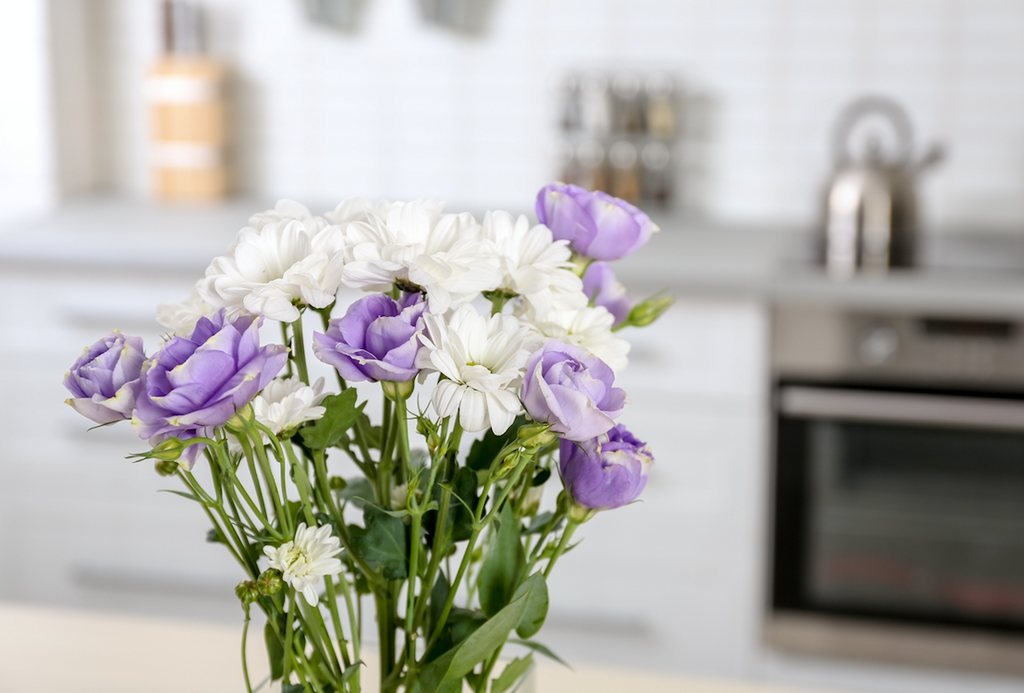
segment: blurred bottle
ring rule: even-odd
[[[641,196],[640,171],[638,164],[638,155],[636,146],[631,141],[619,140],[612,145],[609,155],[612,167],[611,194],[635,205]]]
[[[200,202],[222,199],[227,193],[228,179],[226,160],[226,104],[225,99],[226,67],[204,54],[202,38],[202,15],[198,6],[178,0],[164,0],[162,10],[163,55],[152,65],[147,82],[147,88],[151,119],[153,187],[156,198],[167,201]]]
[[[558,140],[555,144],[552,151],[552,157],[557,180],[568,184],[583,185],[580,165],[577,159],[573,144],[567,140]]]
[[[672,156],[671,151],[665,143],[658,141],[651,141],[644,146],[641,156],[643,169],[642,178],[642,196],[663,205],[668,205],[672,203],[675,188],[672,167]]]
[[[580,101],[577,75],[571,73],[565,73],[558,78],[555,86],[556,96],[558,103],[558,125],[563,132],[570,133],[578,131],[581,127]]]
[[[646,104],[646,131],[653,138],[669,140],[675,137],[677,125],[674,81],[671,75],[657,71],[648,76],[645,86]]]
[[[614,112],[615,116],[614,129],[615,133],[642,133],[645,129],[645,119],[642,99],[640,78],[634,72],[620,72],[613,78],[612,89],[614,96]]]
[[[587,136],[595,138],[603,138],[610,133],[612,125],[612,101],[607,78],[602,72],[591,71],[584,74],[580,81],[580,120],[581,128]]]
[[[605,149],[597,140],[589,139],[581,142],[578,146],[576,152],[576,159],[579,165],[579,186],[591,190],[607,190],[607,177],[605,171]]]

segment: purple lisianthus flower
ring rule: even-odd
[[[607,261],[623,258],[643,246],[657,228],[646,214],[627,202],[600,191],[591,192],[577,186],[557,183],[545,186],[538,194],[535,208],[539,222],[551,229],[555,240],[568,240],[573,251],[588,258]]]
[[[590,264],[584,274],[582,280],[584,293],[592,301],[593,305],[605,307],[614,317],[614,324],[618,325],[628,317],[632,305],[632,301],[625,288],[617,279],[609,263],[598,261]]]
[[[417,352],[422,348],[417,336],[423,329],[422,316],[427,305],[417,292],[396,301],[384,294],[372,294],[353,303],[342,318],[331,321],[326,334],[313,333],[313,352],[320,360],[336,368],[344,379],[351,381],[378,381],[405,382],[413,379],[419,371],[415,364]]]
[[[604,362],[581,347],[566,344],[553,339],[529,357],[520,393],[527,413],[536,421],[551,424],[551,430],[572,441],[586,441],[605,433],[615,425],[614,419],[619,415],[628,401],[624,390],[613,387],[614,373]]]
[[[142,339],[114,331],[107,336],[86,348],[65,376],[64,385],[73,396],[65,401],[79,413],[100,425],[132,417],[140,374],[145,358]]]
[[[637,499],[645,487],[649,470],[654,460],[646,445],[637,439],[622,425],[617,425],[600,437],[583,443],[576,443],[565,440],[560,441],[560,471],[564,486],[575,501],[582,506],[596,510],[619,508]]]
[[[209,429],[224,424],[242,407],[250,401],[280,372],[289,357],[287,347],[280,345],[260,346],[259,329],[263,318],[241,317],[229,319],[223,309],[211,316],[200,318],[190,337],[173,337],[144,366],[132,424],[139,435],[154,444],[174,435],[183,440],[206,435]],[[192,445],[186,449],[185,458],[191,466],[202,445]]]

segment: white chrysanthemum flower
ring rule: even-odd
[[[274,209],[252,215],[249,219],[250,228],[261,229],[264,225],[284,221],[296,220],[305,222],[316,219],[306,207],[300,203],[287,199],[282,199],[277,202]],[[318,222],[326,226],[322,219]]]
[[[480,226],[469,213],[441,215],[442,206],[437,202],[381,203],[369,210],[362,200],[358,204],[347,200],[335,212],[334,219],[350,220],[344,231],[349,257],[343,271],[343,283],[353,288],[382,290],[399,280],[426,290],[431,312],[443,313],[453,306],[473,298],[482,291],[495,289],[501,281],[500,260],[494,244],[482,238]]]
[[[279,547],[264,546],[264,553],[270,560],[270,567],[280,571],[285,582],[296,590],[301,592],[310,606],[317,606],[319,599],[317,586],[322,578],[340,573],[342,569],[342,562],[335,557],[341,550],[339,539],[331,534],[330,525],[310,528],[301,522],[296,531],[294,540],[286,542]]]
[[[194,286],[189,297],[177,303],[168,303],[157,305],[157,323],[172,330],[174,335],[187,337],[191,335],[199,319],[216,312],[217,308],[204,301],[199,295],[196,287]]]
[[[564,310],[580,308],[588,304],[580,277],[571,271],[571,251],[566,240],[555,241],[549,228],[539,224],[531,227],[525,215],[515,218],[506,211],[487,212],[482,227],[482,236],[495,244],[501,257],[504,276],[498,288],[521,296],[532,304],[534,310],[543,315],[553,308]]]
[[[481,316],[471,304],[463,304],[446,317],[425,313],[426,334],[419,336],[425,347],[417,356],[416,365],[427,372],[437,371],[442,376],[432,394],[432,405],[439,416],[448,417],[459,413],[459,421],[466,432],[478,432],[490,427],[498,435],[503,434],[512,424],[521,407],[520,400],[514,390],[519,386],[533,342],[528,328],[511,315]]]
[[[206,271],[206,276],[197,284],[200,297],[213,306],[227,308],[230,313],[262,314],[269,318],[291,323],[300,317],[295,302],[323,309],[333,302],[340,284],[345,257],[344,235],[339,227],[327,224],[323,219],[311,218],[305,220],[287,219],[266,222],[258,229],[243,228],[226,256],[216,257]]]
[[[333,210],[325,213],[324,217],[332,223],[343,226],[353,222],[367,222],[371,215],[386,219],[392,209],[401,209],[406,203],[381,200],[374,204],[365,198],[359,197],[352,197],[343,201]],[[416,202],[427,212],[433,225],[440,218],[443,212],[444,204],[433,200]]]
[[[543,316],[532,310],[528,304],[524,304],[517,312],[518,317],[544,339],[557,339],[565,343],[583,347],[602,360],[614,371],[618,372],[626,368],[628,364],[629,342],[616,335],[612,330],[615,317],[603,306],[586,306],[577,310],[552,310]]]
[[[324,392],[324,378],[320,378],[311,386],[304,384],[297,375],[290,378],[274,378],[252,402],[256,420],[263,424],[277,435],[296,428],[304,422],[320,419],[327,410],[318,404],[327,396]]]

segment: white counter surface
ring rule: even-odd
[[[843,282],[833,281],[810,262],[812,241],[806,230],[774,227],[726,227],[692,219],[655,216],[663,228],[643,250],[615,265],[625,285],[638,297],[667,287],[673,293],[761,299],[767,301],[822,301],[866,309],[923,311],[946,314],[1024,316],[1024,236],[939,235],[924,238],[921,255],[928,270],[895,271],[884,277],[866,276]],[[251,213],[270,206],[264,201],[242,199],[211,207],[161,207],[149,203],[100,198],[70,204],[51,216],[0,226],[0,265],[43,265],[51,267],[187,274],[199,277],[211,258],[223,253]]]
[[[0,689],[6,693],[181,693],[222,693],[245,690],[240,665],[241,617],[237,628],[212,623],[133,617],[0,602]],[[785,688],[678,677],[586,666],[572,671],[558,665],[542,663],[537,673],[537,693],[605,693],[633,691],[648,693],[816,693],[808,689]],[[254,627],[248,644],[250,674],[254,686],[266,676],[267,668],[259,629]],[[370,676],[363,676],[366,693],[374,692]]]

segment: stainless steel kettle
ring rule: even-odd
[[[913,163],[913,134],[910,120],[901,106],[891,99],[875,96],[866,96],[851,102],[839,115],[833,133],[834,172],[828,184],[824,200],[823,261],[830,275],[839,278],[848,277],[858,271],[885,272],[889,267],[913,267],[917,240],[917,210],[915,179],[918,173],[941,160],[945,154],[940,146],[934,144],[923,157]],[[885,154],[878,136],[869,136],[859,157],[850,154],[850,140],[855,128],[868,118],[879,117],[887,123],[895,138],[894,150]]]

